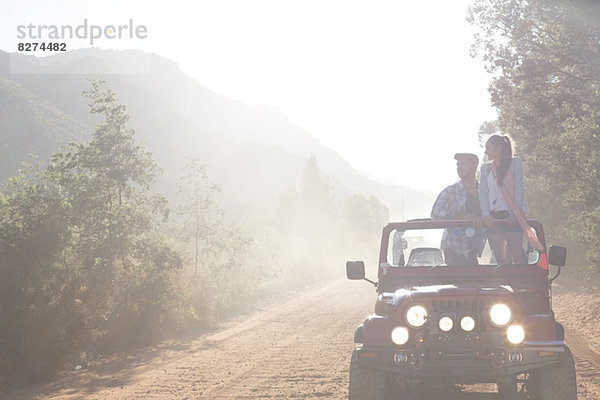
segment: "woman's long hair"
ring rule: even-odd
[[[505,135],[499,135],[495,134],[495,135],[490,136],[486,144],[489,143],[495,146],[500,145],[502,150],[502,155],[501,159],[497,161],[495,159],[496,165],[496,172],[497,174],[496,179],[498,186],[502,185],[504,178],[510,166],[513,156],[512,143],[509,137]]]

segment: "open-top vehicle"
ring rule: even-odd
[[[366,279],[364,261],[349,261],[346,265],[348,279],[365,279],[376,285],[378,295],[374,312],[355,331],[354,340],[357,345],[353,352],[350,365],[349,396],[351,400],[435,398],[433,392],[444,393],[440,398],[451,398],[456,384],[496,383],[500,398],[525,398],[541,400],[572,400],[577,398],[573,357],[564,342],[564,329],[554,318],[551,300],[551,285],[566,262],[566,249],[558,246],[546,247],[542,225],[536,221],[529,221],[546,251],[533,250],[524,240],[522,255],[515,262],[496,265],[488,246],[483,247],[485,232],[468,221],[446,221],[416,220],[400,223],[390,223],[383,229],[378,268],[378,283]],[[455,260],[445,259],[440,244],[444,234],[468,240],[481,238],[481,246],[477,255],[477,263],[456,266]],[[548,264],[558,266],[557,272],[550,277]],[[508,221],[496,221],[499,226]]]

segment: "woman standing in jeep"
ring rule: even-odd
[[[523,187],[523,168],[521,158],[513,157],[512,144],[510,138],[504,135],[493,135],[486,141],[485,152],[491,162],[481,166],[481,179],[479,187],[479,197],[483,220],[487,228],[490,247],[498,264],[517,262],[523,254],[523,232],[517,218],[516,212],[520,212],[523,217],[527,215],[528,209]],[[509,226],[494,226],[495,219],[508,219]]]

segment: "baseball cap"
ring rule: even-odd
[[[478,156],[472,153],[457,153],[453,156],[455,160],[463,159],[467,159],[470,161],[477,167],[479,163],[479,159]]]

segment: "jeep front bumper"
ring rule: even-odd
[[[360,368],[380,371],[410,377],[445,376],[462,377],[460,376],[478,377],[482,383],[487,378],[492,379],[503,376],[511,376],[556,363],[558,359],[558,354],[565,351],[564,341],[540,341],[538,342],[525,342],[518,346],[503,346],[495,348],[489,348],[474,346],[469,348],[449,346],[428,346],[403,348],[391,347],[360,346],[356,350],[357,363]]]

